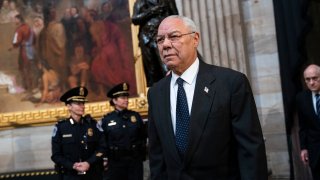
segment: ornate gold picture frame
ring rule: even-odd
[[[34,126],[48,125],[53,124],[58,120],[63,117],[68,116],[68,112],[63,103],[57,107],[44,109],[39,109],[35,108],[32,110],[9,112],[0,112],[0,129],[8,129],[21,127]],[[138,95],[129,99],[129,106],[128,108],[139,112],[142,116],[146,116],[148,107],[146,95],[147,89],[144,71],[142,61],[140,49],[138,46],[138,41],[137,37],[138,31],[138,27],[131,24],[132,40],[132,48],[134,56],[134,65],[136,80],[136,91]],[[85,113],[90,115],[98,120],[99,118],[108,112],[113,110],[112,106],[110,106],[106,98],[106,101],[92,102],[86,103]],[[132,16],[133,6],[135,0],[128,0],[130,14],[130,18]]]

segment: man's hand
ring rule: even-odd
[[[303,163],[306,165],[309,163],[308,150],[304,149],[302,150],[301,151],[300,156]]]

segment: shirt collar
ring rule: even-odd
[[[181,76],[179,76],[173,72],[172,73],[172,81],[175,82],[176,82],[176,80],[180,77],[187,83],[190,84],[194,81],[199,69],[199,60],[197,57],[196,59],[193,63]]]
[[[320,94],[320,92],[316,92],[312,91],[312,96],[314,97],[318,94]]]

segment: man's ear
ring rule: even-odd
[[[195,48],[197,48],[199,44],[200,38],[200,34],[197,32],[195,32],[194,35],[194,42]]]

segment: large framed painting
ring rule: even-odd
[[[131,18],[134,0],[0,0],[0,97],[1,101],[0,112],[0,129],[51,124],[68,115],[67,109],[59,100],[60,95],[72,87],[81,86],[87,87],[89,91],[88,97],[89,101],[86,105],[86,114],[90,114],[97,119],[112,109],[106,96],[106,92],[115,85],[122,82],[128,82],[130,86],[129,108],[138,111],[143,115],[147,114],[146,92],[147,88],[137,37],[138,29],[131,24]]]

